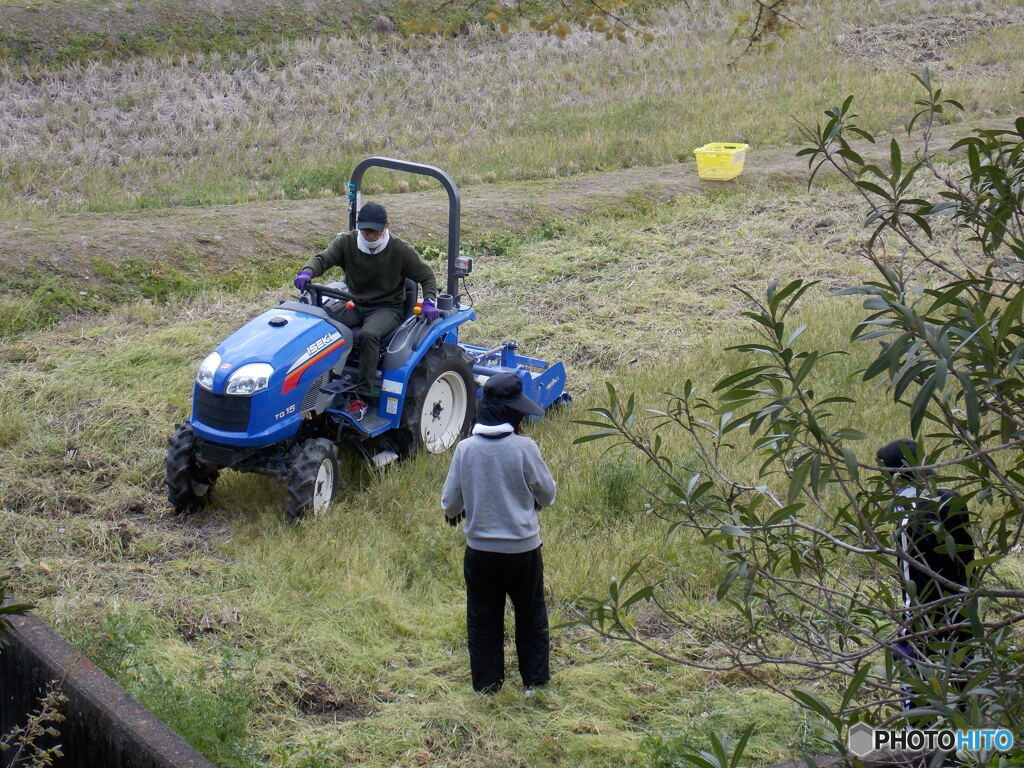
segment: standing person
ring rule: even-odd
[[[876,459],[892,473],[895,507],[903,513],[896,529],[896,548],[908,558],[900,561],[903,595],[906,612],[904,634],[929,633],[920,637],[897,641],[896,652],[903,661],[916,668],[916,661],[941,661],[952,645],[967,642],[973,634],[969,627],[952,627],[967,621],[963,600],[956,597],[968,585],[967,566],[974,558],[974,542],[969,527],[969,515],[965,502],[955,493],[946,489],[930,489],[927,471],[918,469],[918,443],[909,439],[901,439],[886,444],[877,451]],[[919,564],[961,588],[942,583],[916,565]],[[923,605],[944,601],[927,610],[920,610]],[[908,697],[904,702],[904,708],[911,708],[912,703]]]
[[[546,684],[550,678],[548,618],[543,593],[543,568],[538,510],[553,503],[557,488],[534,440],[519,434],[519,425],[526,415],[543,415],[543,409],[523,394],[521,380],[511,372],[491,376],[485,384],[472,435],[456,447],[440,501],[447,521],[452,526],[465,517],[464,573],[467,592],[467,630],[473,690],[483,693],[497,693],[504,681],[504,611],[507,597],[511,599],[515,616],[515,641],[520,674],[528,696],[535,686]]]
[[[376,203],[366,203],[358,211],[355,230],[339,234],[327,248],[310,258],[293,282],[300,292],[313,279],[333,267],[341,267],[356,305],[339,316],[339,321],[350,327],[362,326],[358,342],[360,353],[358,378],[354,398],[346,409],[361,418],[375,395],[374,387],[381,339],[396,328],[404,319],[402,315],[405,298],[405,281],[408,277],[421,285],[424,299],[421,316],[431,323],[440,316],[435,304],[437,289],[433,269],[422,260],[413,246],[390,233],[390,224],[385,207]]]

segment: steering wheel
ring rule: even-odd
[[[308,282],[305,287],[304,291],[300,296],[300,300],[322,309],[324,298],[333,298],[345,302],[355,300],[353,296],[347,292],[327,285]]]

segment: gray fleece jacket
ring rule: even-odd
[[[510,424],[492,426],[476,425],[471,437],[460,442],[455,451],[442,494],[441,505],[447,517],[454,518],[466,510],[464,529],[467,545],[473,549],[492,552],[519,553],[535,549],[541,545],[540,530],[537,509],[549,506],[555,500],[556,486],[534,440],[514,433]]]

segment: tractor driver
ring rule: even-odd
[[[438,292],[432,268],[423,261],[413,246],[390,233],[388,217],[384,207],[376,203],[365,203],[358,212],[355,230],[339,234],[327,248],[311,258],[295,278],[294,284],[301,292],[312,279],[337,266],[343,270],[349,291],[354,298],[355,306],[345,310],[338,319],[349,327],[362,326],[359,342],[360,357],[358,378],[354,397],[347,407],[348,412],[361,419],[375,394],[374,386],[381,339],[391,332],[404,320],[405,280],[409,278],[420,284],[424,298],[421,315],[429,323],[439,317],[434,301]]]

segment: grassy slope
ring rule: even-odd
[[[181,521],[166,511],[160,488],[162,441],[171,423],[186,413],[194,363],[219,339],[267,302],[254,291],[248,298],[212,293],[186,304],[134,304],[101,318],[80,319],[3,344],[0,357],[13,368],[0,393],[5,459],[0,491],[0,540],[13,541],[20,586],[43,601],[41,612],[114,671],[147,703],[222,765],[247,765],[251,749],[270,764],[290,766],[358,762],[380,765],[642,765],[645,739],[673,733],[739,732],[749,720],[760,722],[754,753],[766,761],[785,756],[791,743],[812,744],[813,727],[787,705],[739,679],[690,672],[571,631],[554,635],[555,683],[541,698],[524,703],[514,682],[493,702],[470,695],[465,651],[459,536],[441,523],[435,497],[447,467],[443,457],[422,457],[374,479],[363,477],[360,489],[340,499],[326,516],[294,530],[281,523],[282,491],[260,477],[226,475],[209,514]],[[571,222],[557,238],[515,244],[481,265],[475,292],[481,318],[472,331],[481,340],[518,336],[531,352],[569,360],[576,406],[532,430],[561,484],[559,503],[544,517],[549,594],[556,621],[580,595],[599,593],[625,562],[646,555],[652,578],[676,566],[682,606],[712,619],[716,565],[702,549],[685,541],[665,542],[661,526],[644,518],[638,487],[648,472],[630,459],[570,445],[579,430],[570,420],[593,402],[587,391],[607,378],[658,406],[661,391],[678,387],[686,375],[708,384],[724,363],[722,348],[738,337],[736,284],[756,290],[770,277],[819,271],[833,283],[861,270],[845,233],[860,219],[852,201],[835,189],[809,194],[786,185],[681,200],[677,205]],[[825,344],[843,344],[847,305],[828,301],[809,310]],[[881,439],[891,415],[880,408],[866,428]],[[663,625],[652,623],[651,636],[686,644]],[[830,207],[832,224],[815,229],[819,204]],[[840,377],[854,370],[856,359],[841,362]]]

